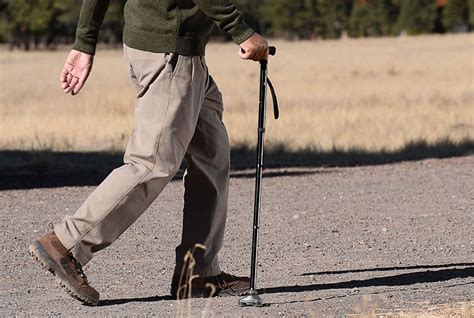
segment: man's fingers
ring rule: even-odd
[[[71,92],[72,88],[72,87],[68,85],[64,90],[64,91],[66,94],[70,92]]]
[[[242,59],[249,60],[259,61],[264,60],[268,58],[268,47],[263,45],[254,50],[250,50],[244,51],[242,49],[239,51],[239,55]]]
[[[268,59],[269,51],[268,47],[268,43],[262,36],[257,33],[252,34],[248,39],[241,43],[241,47],[245,49],[244,54],[241,54],[241,57],[248,60],[260,61]]]
[[[262,47],[260,47],[255,56],[255,61],[259,61],[263,59],[264,57],[264,51]]]
[[[64,90],[65,93],[68,93],[72,91],[78,82],[78,78],[76,77],[72,77],[69,83],[68,84],[68,85]]]
[[[88,74],[81,74],[78,76],[73,75],[73,73],[74,69],[70,71],[69,71],[65,68],[64,68],[60,76],[61,82],[61,86],[65,93],[72,93],[72,95],[75,95],[81,90],[85,83]]]
[[[257,50],[259,51],[256,51],[252,58],[252,60],[256,61],[260,61],[261,59],[262,53],[261,55],[261,50]]]
[[[69,79],[66,83],[68,85],[64,88],[64,92],[66,93],[69,93],[72,89],[71,85],[71,81]]]
[[[73,80],[73,75],[70,73],[68,73],[66,77],[66,82],[69,84],[71,84],[72,78]]]
[[[67,93],[71,90],[69,90],[69,86],[70,86],[68,82],[66,81],[67,82],[63,82],[61,85],[62,88],[65,93]]]
[[[248,50],[246,51],[242,49],[239,50],[239,55],[242,59],[246,60],[251,59],[251,54],[252,52]]]
[[[263,59],[268,60],[269,56],[269,48],[267,45],[264,49],[264,54]]]
[[[267,60],[268,58],[268,46],[263,45],[260,47],[258,59],[259,61],[263,60]]]
[[[79,79],[78,78],[73,76],[69,85],[72,89],[74,88],[79,81]]]
[[[69,85],[70,91],[72,91],[76,88],[75,87],[79,81],[80,80],[76,77],[73,77]]]
[[[246,51],[246,53],[241,54],[241,57],[246,60],[250,60],[257,61],[261,60],[261,56],[263,56],[261,50],[256,50],[252,51],[248,50],[250,51]]]
[[[76,95],[81,90],[84,85],[85,82],[83,80],[79,80],[78,83],[77,83],[72,91],[72,95]]]
[[[78,93],[84,85],[91,70],[93,62],[93,56],[85,53],[80,52],[76,50],[71,50],[69,53],[65,63],[59,77],[61,83],[61,87],[65,93],[72,93],[73,96]]]
[[[66,82],[66,78],[68,73],[69,73],[67,69],[64,67],[61,72],[60,75],[60,81],[62,82]]]

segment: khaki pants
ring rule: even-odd
[[[124,157],[124,165],[114,170],[92,193],[74,215],[65,217],[63,222],[54,228],[59,239],[81,264],[85,265],[92,257],[93,253],[103,249],[115,241],[148,207],[162,191],[178,170],[185,157],[189,166],[185,175],[184,213],[182,242],[176,249],[176,263],[175,274],[180,274],[185,253],[197,243],[205,245],[207,250],[197,253],[195,273],[204,276],[216,275],[220,273],[217,255],[223,240],[226,217],[230,160],[228,136],[222,120],[222,97],[206,66],[204,57],[146,52],[124,46],[124,53],[129,66],[131,78],[137,90],[137,102],[135,112],[135,128],[130,138]]]

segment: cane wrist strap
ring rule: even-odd
[[[269,86],[272,98],[274,114],[274,118],[277,119],[279,118],[279,107],[277,98],[275,90],[272,83],[269,78],[267,78],[268,86]]]

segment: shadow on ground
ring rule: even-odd
[[[446,281],[459,278],[467,278],[474,277],[474,263],[453,263],[451,264],[427,265],[420,265],[400,267],[392,267],[365,269],[356,269],[339,271],[308,273],[302,274],[302,276],[313,275],[325,275],[351,273],[387,271],[408,270],[425,268],[425,271],[420,271],[386,276],[366,278],[368,279],[342,281],[330,283],[323,283],[298,286],[300,285],[272,287],[258,290],[260,294],[285,293],[312,292],[327,290],[334,290],[373,287],[401,287],[421,283],[433,283]],[[154,296],[134,298],[125,298],[101,300],[98,306],[108,306],[119,305],[134,302],[158,302],[168,300],[173,300],[172,296]],[[323,300],[321,297],[314,300]],[[340,295],[335,297],[345,297]],[[444,268],[439,270],[432,269]],[[334,298],[334,296],[329,297]]]
[[[289,293],[313,291],[332,289],[346,289],[383,286],[404,286],[422,283],[432,283],[445,281],[458,278],[467,278],[474,277],[474,266],[470,266],[463,268],[451,268],[436,270],[427,269],[426,271],[422,271],[406,273],[388,276],[376,277],[359,280],[354,280],[330,283],[323,283],[299,286],[284,286],[261,289],[262,293]]]
[[[13,189],[21,189],[49,187],[97,185],[115,168],[122,164],[123,154],[119,153],[95,152],[64,152],[42,151],[13,151],[5,150],[0,152],[0,190]],[[275,146],[265,151],[265,167],[270,168],[283,168],[296,167],[300,169],[289,171],[270,171],[266,173],[266,177],[286,175],[301,175],[319,172],[308,168],[323,167],[342,167],[384,164],[433,158],[444,158],[470,155],[474,154],[474,140],[467,140],[457,143],[446,141],[440,141],[431,145],[423,141],[411,143],[397,151],[390,151],[368,152],[355,149],[351,150],[343,150],[319,151],[315,149],[306,149],[292,152],[283,146]],[[232,166],[232,177],[248,178],[255,175],[251,172],[242,172],[242,170],[255,167],[255,150],[247,147],[238,147],[231,150]],[[183,176],[181,170],[177,177]]]
[[[371,287],[402,287],[420,284],[443,282],[455,279],[462,279],[474,277],[474,266],[470,266],[463,268],[448,268],[434,271],[430,270],[406,273],[394,275],[368,278],[369,279],[343,281],[330,283],[324,283],[305,285],[283,286],[267,288],[258,291],[262,294],[286,293],[315,292],[325,290],[355,289]],[[332,296],[325,298],[318,297],[313,299],[294,300],[276,303],[266,303],[267,306],[290,303],[319,301],[327,299],[340,298],[350,295],[346,293],[345,294]],[[445,265],[422,266],[426,268],[437,268],[447,266],[462,266],[466,264],[449,264]],[[474,285],[474,282],[455,284],[452,286],[463,285]],[[375,291],[370,294],[383,293],[387,291]],[[380,271],[377,267],[374,271]],[[406,268],[417,268],[416,266]],[[359,272],[359,269],[352,272]],[[370,270],[360,270],[362,271],[371,271]]]

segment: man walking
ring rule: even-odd
[[[73,216],[67,216],[49,233],[30,245],[30,253],[44,267],[56,275],[70,295],[87,305],[97,305],[100,294],[89,284],[81,267],[91,260],[93,254],[112,244],[150,205],[176,173],[184,157],[189,165],[184,178],[185,184],[182,242],[176,249],[176,263],[171,285],[171,295],[182,298],[179,278],[186,252],[198,244],[204,245],[205,249],[197,250],[194,271],[200,277],[193,280],[191,296],[196,297],[208,297],[210,289],[205,286],[209,283],[215,284],[218,293],[239,294],[249,289],[249,279],[228,274],[220,270],[217,254],[222,245],[226,218],[230,161],[228,136],[222,121],[222,97],[215,82],[209,74],[204,58],[206,46],[215,23],[240,46],[239,56],[244,59],[257,61],[268,58],[268,46],[267,41],[247,26],[231,0],[128,0],[125,6],[124,51],[131,79],[137,91],[135,115],[135,127],[130,137],[124,157],[124,165],[114,170],[95,190]],[[110,0],[84,0],[82,7],[74,46],[68,57],[61,75],[62,87],[66,93],[77,94],[84,85],[91,70],[99,32]]]

